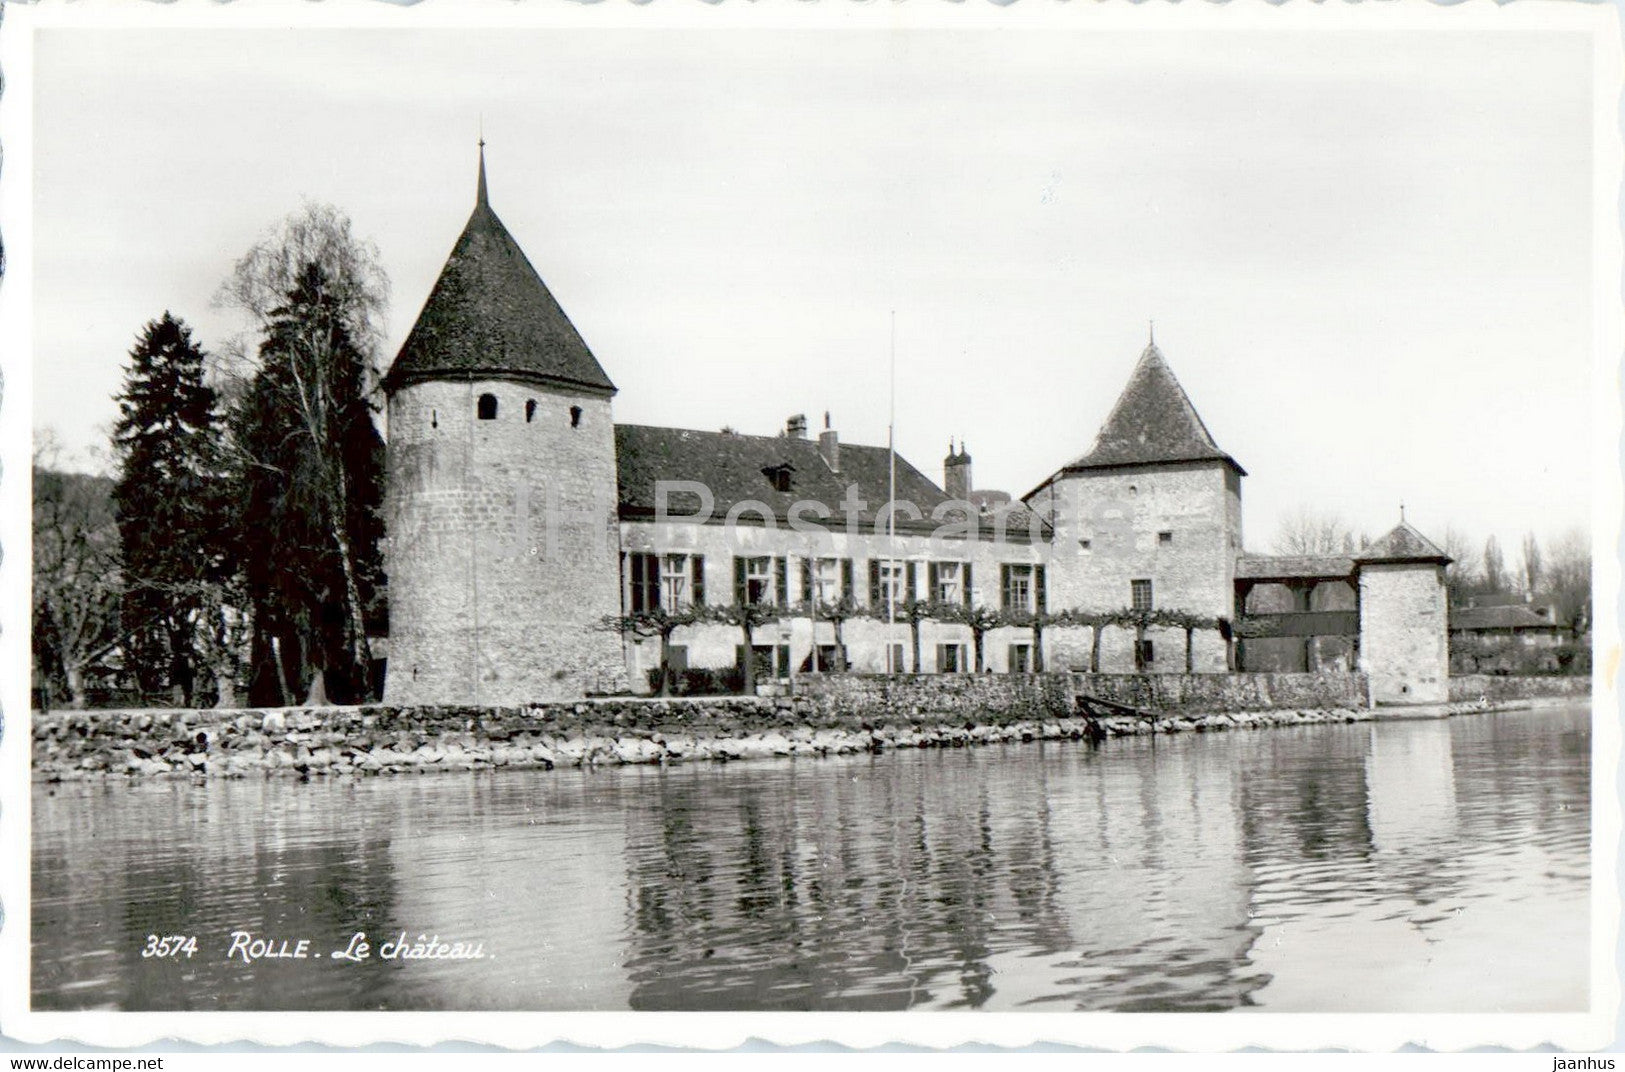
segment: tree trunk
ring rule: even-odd
[[[973,632],[973,637],[975,664],[975,672],[980,673],[985,672],[984,659],[984,633],[978,630]]]
[[[919,619],[911,620],[912,644],[912,672],[916,674],[921,673],[921,632]]]
[[[1136,673],[1143,673],[1145,669],[1144,656],[1145,627],[1143,623],[1137,623],[1135,627],[1135,639],[1134,662]]]
[[[1090,672],[1096,674],[1100,673],[1100,658],[1103,624],[1097,624],[1092,627],[1090,666]]]
[[[309,707],[327,706],[329,702],[326,690],[325,673],[318,667],[312,675],[310,686],[304,701],[304,706]]]
[[[848,668],[845,655],[844,632],[844,619],[834,619],[833,624],[833,632],[836,650],[834,656],[835,669],[839,672],[845,672]]]
[[[1185,628],[1185,674],[1190,675],[1194,672],[1193,667],[1193,638],[1194,630],[1190,627]]]
[[[743,685],[743,691],[746,696],[756,695],[756,688],[752,630],[749,623],[741,626],[744,642],[742,655]]]
[[[356,699],[370,699],[371,655],[365,627],[364,615],[349,538],[344,506],[348,499],[347,478],[340,460],[335,477],[336,488],[329,488],[329,520],[333,538],[338,549],[344,578],[347,619],[347,630],[350,634],[350,656],[353,665],[347,677],[353,679],[358,692]]]
[[[657,693],[660,697],[666,697],[670,695],[671,676],[670,657],[671,633],[667,631],[660,634],[660,681]]]
[[[1041,624],[1035,623],[1032,630],[1033,634],[1033,671],[1039,673],[1044,672],[1045,668],[1043,645],[1043,628]]]
[[[280,706],[285,707],[291,706],[290,698],[291,694],[287,681],[287,670],[282,649],[281,638],[273,634],[270,638],[270,646],[278,692],[278,702]]]
[[[64,665],[64,674],[69,691],[69,708],[73,710],[83,710],[87,703],[86,687],[82,668],[76,665]]]
[[[217,696],[215,705],[217,709],[238,707],[236,692],[235,675],[229,662],[223,662],[213,667],[213,674],[216,686]]]

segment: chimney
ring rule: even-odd
[[[837,433],[830,426],[830,415],[827,410],[824,415],[824,428],[819,437],[819,450],[826,463],[833,472],[840,472],[839,455],[839,445]]]
[[[956,453],[951,440],[949,453],[944,462],[944,489],[950,500],[968,501],[973,487],[971,475],[971,458],[962,441]]]
[[[785,433],[787,437],[797,439],[806,439],[808,430],[807,417],[803,414],[797,414],[788,418],[785,427]]]

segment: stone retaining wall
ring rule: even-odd
[[[503,710],[343,708],[254,711],[155,711],[64,713],[37,716],[34,728],[34,777],[46,781],[141,777],[193,778],[361,776],[511,768],[538,768],[830,755],[1041,740],[1085,740],[1091,724],[1082,718],[1004,718],[974,722],[947,718],[891,718],[841,724],[841,719],[805,716],[792,701],[727,699],[718,701],[630,701]],[[1095,724],[1104,737],[1211,731],[1364,720],[1374,716],[1363,710],[1282,710],[1169,716],[1153,724],[1138,718],[1105,719]]]
[[[132,710],[35,714],[32,727],[35,774],[49,780],[85,777],[373,774],[458,769],[735,759],[779,755],[818,755],[1019,740],[1083,738],[1090,726],[1071,711],[1074,689],[1137,706],[1163,705],[1168,713],[1155,724],[1156,732],[1203,731],[1372,718],[1363,704],[1330,702],[1360,687],[1355,675],[1252,674],[1192,676],[1056,675],[831,676],[800,680],[795,697],[627,698],[559,702],[507,708],[384,707],[259,710]],[[1111,736],[1153,731],[1142,719],[1108,719],[1096,724]],[[1470,690],[1459,710],[1482,709],[1482,692]],[[1559,684],[1570,679],[1527,679]]]
[[[1513,676],[1485,675],[1463,675],[1450,678],[1449,694],[1451,702],[1464,702],[1482,699],[1495,700],[1541,697],[1570,696],[1585,698],[1591,696],[1592,682],[1590,676],[1557,676],[1535,675]]]
[[[1073,689],[1108,701],[1164,711],[1200,711],[1209,712],[1254,711],[1280,708],[1301,709],[1330,709],[1363,707],[1367,705],[1366,675],[1358,673],[1248,673],[1179,675],[1089,674],[1071,674]]]

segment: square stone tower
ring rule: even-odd
[[[1242,537],[1240,464],[1219,448],[1154,342],[1146,347],[1089,451],[1063,468],[1024,498],[1027,505],[1054,525],[1053,607],[1108,611],[1139,606],[1225,619],[1234,618],[1234,568]],[[1227,670],[1227,647],[1216,630],[1196,633],[1193,666],[1198,673]],[[1125,671],[1136,666],[1130,640],[1113,629],[1102,652],[1102,670]],[[1148,669],[1184,670],[1183,636],[1178,645],[1153,643]]]
[[[1452,560],[1403,519],[1397,527],[1356,556],[1360,618],[1359,665],[1369,678],[1372,700],[1378,703],[1443,703],[1449,699],[1448,613],[1444,569]]]

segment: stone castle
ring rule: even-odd
[[[768,678],[816,669],[942,673],[1055,669],[1215,673],[1248,668],[1249,651],[1270,644],[1294,654],[1292,669],[1363,669],[1377,702],[1438,702],[1448,696],[1444,554],[1406,522],[1350,556],[1261,556],[1242,550],[1242,466],[1218,446],[1153,341],[1145,349],[1091,447],[1020,498],[973,488],[969,450],[949,448],[941,487],[888,448],[842,443],[827,415],[815,439],[800,415],[771,437],[613,423],[611,380],[490,205],[482,148],[474,210],[387,376],[390,630],[385,700],[393,704],[511,704],[648,689],[661,644],[622,637],[603,623],[623,614],[704,604],[769,606],[747,645],[735,624],[685,625],[673,635],[669,658],[675,668],[729,668],[749,657]],[[1183,612],[1217,624],[1187,635],[1180,629],[1054,627],[1002,624],[984,633],[979,657],[969,625],[933,618],[919,623],[919,646],[901,608],[925,600],[1005,612],[1155,610]],[[871,611],[837,623],[817,610],[843,604]],[[1264,591],[1275,593],[1270,614],[1254,609]]]

